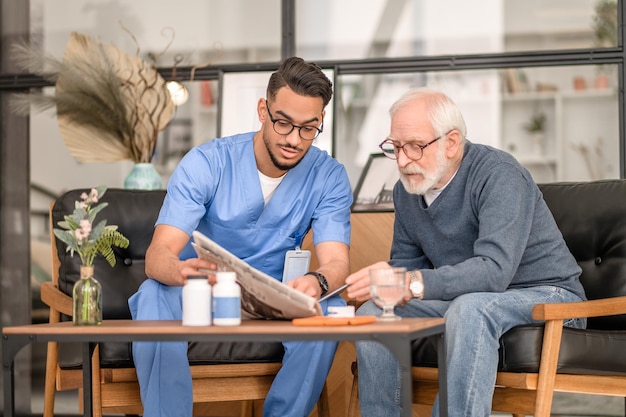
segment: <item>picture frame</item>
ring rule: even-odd
[[[353,212],[394,212],[393,197],[393,187],[399,179],[399,171],[396,161],[386,157],[383,153],[374,153],[369,155],[368,160],[361,174],[354,192],[354,201],[351,210]]]

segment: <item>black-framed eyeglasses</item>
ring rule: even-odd
[[[275,132],[281,135],[289,135],[294,129],[298,129],[300,138],[304,140],[311,141],[317,138],[319,134],[323,132],[323,121],[320,128],[313,126],[301,126],[295,125],[287,120],[283,119],[274,119],[270,111],[269,105],[266,100],[266,104],[269,118],[273,125],[273,128]]]
[[[423,150],[430,145],[449,134],[453,130],[451,130],[446,133],[438,137],[423,145],[421,145],[413,141],[408,142],[401,146],[397,145],[392,138],[387,138],[379,144],[379,147],[385,156],[397,161],[400,150],[402,149],[408,158],[415,161],[420,160],[423,156]]]

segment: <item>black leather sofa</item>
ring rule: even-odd
[[[118,225],[118,230],[129,239],[131,245],[126,249],[114,248],[117,262],[113,269],[100,255],[94,260],[95,276],[102,286],[104,319],[131,319],[127,301],[145,279],[145,253],[151,241],[155,222],[165,195],[165,190],[147,191],[119,189],[108,189],[100,201],[108,202],[108,206],[99,214],[97,220],[106,219],[108,224]],[[201,365],[227,363],[244,363],[281,362],[284,351],[281,343],[238,342],[234,343],[194,343],[190,344],[188,354],[190,365]],[[64,293],[71,296],[74,283],[79,279],[80,259],[77,254],[73,257],[65,249],[65,245],[57,239],[57,255],[61,262],[59,273],[59,289]],[[101,368],[116,368],[133,367],[131,343],[101,343],[100,348]],[[72,212],[83,189],[68,191],[57,199],[52,210],[53,225]],[[59,348],[59,364],[64,370],[81,367],[81,355],[80,346],[73,344],[61,344]]]

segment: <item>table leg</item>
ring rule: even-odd
[[[400,335],[397,337],[388,336],[385,341],[378,340],[383,344],[392,352],[398,361],[401,379],[401,393],[402,413],[404,417],[412,417],[412,388],[411,365],[411,341],[404,335]]]
[[[92,375],[93,371],[92,366],[92,358],[96,343],[90,342],[83,344],[83,391],[84,417],[93,417],[93,406],[92,395],[93,391],[92,382]]]
[[[438,373],[439,395],[439,399],[440,417],[448,417],[448,400],[447,377],[447,364],[446,360],[445,337],[445,333],[442,333],[438,340],[437,348],[438,358]]]
[[[3,369],[4,403],[4,417],[13,417],[15,416],[14,367],[14,359],[16,355],[23,347],[32,342],[32,338],[28,336],[13,336],[3,335],[2,346]]]
[[[387,340],[379,340],[379,342],[386,346],[394,355],[399,365],[401,380],[401,393],[402,413],[404,417],[412,417],[412,401],[411,352],[411,341],[404,335],[400,335],[397,339],[393,337],[388,337]],[[440,417],[448,417],[447,384],[447,374],[446,361],[445,342],[444,331],[439,337],[437,349],[438,359],[439,391]]]

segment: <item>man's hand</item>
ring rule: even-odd
[[[217,272],[217,265],[211,262],[198,258],[191,258],[180,262],[179,267],[179,274],[185,283],[188,277],[195,275],[207,275],[210,283],[215,285],[216,281],[215,273]]]
[[[362,302],[371,299],[370,286],[369,269],[374,268],[380,268],[391,267],[387,262],[379,262],[362,269],[348,276],[345,281],[348,285],[347,294],[349,298]]]
[[[212,271],[216,271],[217,267],[214,263],[197,258],[192,258],[182,261],[179,259],[179,255],[189,240],[189,236],[183,231],[172,226],[164,225],[158,225],[155,229],[151,243],[147,250],[145,262],[146,274],[149,277],[155,279],[164,284],[172,286],[179,286],[184,285],[188,276],[193,275],[209,275]],[[215,278],[213,275],[209,282],[215,282]]]
[[[316,277],[312,275],[305,275],[293,279],[287,282],[286,285],[308,295],[317,299],[321,298],[321,288],[318,281]]]

